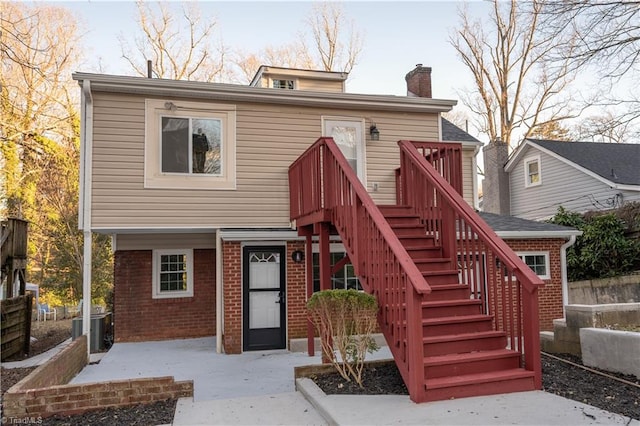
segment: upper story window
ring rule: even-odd
[[[540,157],[536,156],[525,159],[524,164],[525,183],[525,187],[537,186],[541,184],[541,176]]]
[[[550,279],[549,264],[549,252],[521,252],[516,254],[534,271],[539,278],[544,279]]]
[[[181,250],[153,250],[153,298],[193,297],[193,250],[189,249]]]
[[[161,165],[162,173],[221,175],[222,169],[221,159],[222,121],[218,119],[211,119],[162,116],[161,121]]]
[[[294,80],[278,79],[273,79],[272,82],[272,87],[275,88],[294,90],[295,89]]]
[[[158,100],[146,100],[145,158],[145,188],[186,189],[235,189],[235,143],[236,114],[234,105]]]

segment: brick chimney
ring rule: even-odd
[[[499,139],[491,142],[483,148],[484,165],[485,173],[483,184],[483,193],[482,210],[486,212],[504,215],[510,215],[510,196],[509,177],[504,168],[508,160],[508,145]]]
[[[423,67],[422,64],[417,64],[415,68],[406,75],[405,79],[407,83],[407,96],[419,97],[432,98],[431,67]]]

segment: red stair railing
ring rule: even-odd
[[[424,363],[421,304],[423,294],[431,293],[430,287],[361,183],[332,138],[320,138],[289,167],[289,174],[291,219],[295,219],[298,226],[315,223],[321,218],[332,222],[339,234],[364,290],[376,296],[379,304],[379,324],[396,361],[399,370],[414,401],[424,401]]]
[[[538,288],[544,283],[479,216],[462,197],[458,192],[452,190],[443,172],[430,164],[427,157],[416,149],[414,141],[400,141],[400,187],[402,204],[409,206],[420,216],[428,234],[434,237],[437,245],[442,245],[445,257],[457,258],[460,281],[469,285],[472,297],[482,299],[485,313],[494,316],[494,329],[507,332],[510,348],[524,354],[524,368],[535,373],[534,378],[536,388],[541,388],[538,305]]]

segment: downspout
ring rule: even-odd
[[[83,124],[81,128],[81,177],[80,181],[81,195],[81,206],[80,216],[84,239],[83,260],[83,304],[82,308],[83,328],[83,332],[87,337],[87,356],[90,356],[91,339],[90,332],[91,305],[92,247],[91,216],[91,176],[92,166],[91,161],[93,125],[93,109],[91,89],[91,85],[89,80],[82,81],[82,89],[81,116],[83,120]]]
[[[575,244],[576,240],[576,235],[571,235],[569,239],[566,243],[561,246],[561,250],[560,254],[561,258],[561,270],[562,290],[563,312],[563,317],[567,316],[566,315],[566,307],[569,303],[568,296],[568,284],[567,267],[566,250],[570,247]]]
[[[216,232],[216,353],[222,353],[222,349],[223,317],[224,319],[223,308],[223,261],[222,244],[221,231],[219,228]]]

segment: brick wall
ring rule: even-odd
[[[195,249],[193,263],[194,297],[157,299],[152,299],[152,250],[116,251],[114,261],[114,335],[116,342],[159,340],[181,338],[193,338],[215,335],[215,249]]]
[[[81,413],[86,411],[116,406],[133,405],[183,397],[193,397],[193,381],[176,382],[172,377],[149,378],[69,385],[67,384],[88,362],[86,336],[81,336],[59,353],[8,390],[3,397],[3,423],[35,423],[44,418],[55,414],[68,415]]]
[[[539,302],[539,318],[540,330],[544,330],[549,331],[553,330],[553,319],[563,318],[562,286],[562,282],[560,256],[560,248],[566,241],[563,239],[525,239],[523,240],[509,239],[504,241],[516,252],[531,252],[548,251],[549,255],[550,279],[543,280],[545,284],[538,292]]]
[[[230,354],[238,354],[242,352],[242,291],[241,246],[240,242],[229,242],[225,241],[223,244],[223,277],[224,325],[223,340],[225,353]]]
[[[288,331],[288,339],[307,337],[306,288],[306,265],[305,261],[298,263],[292,262],[292,253],[297,250],[305,252],[305,245],[304,241],[291,241],[287,243],[287,309]],[[306,256],[312,254],[304,254]]]

